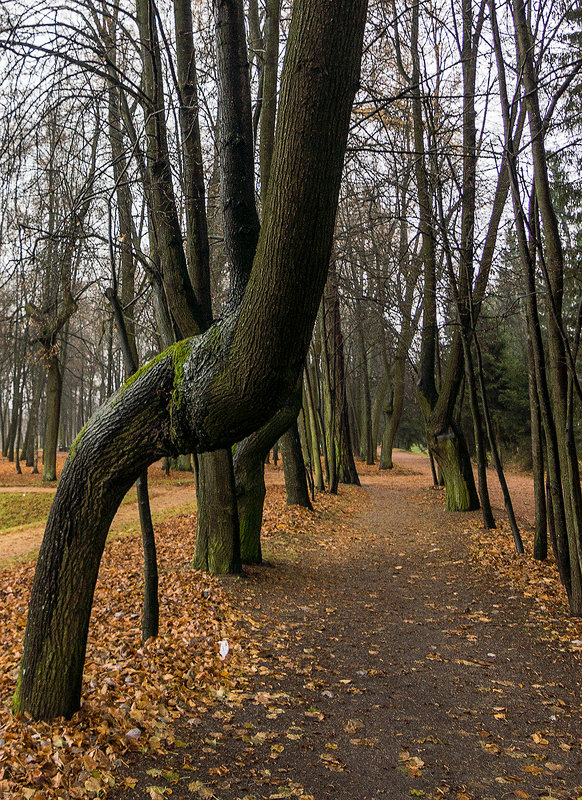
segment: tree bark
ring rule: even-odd
[[[264,466],[266,455],[289,425],[297,417],[300,401],[300,392],[295,392],[287,400],[281,409],[260,429],[236,445],[234,456],[234,470],[240,532],[241,552],[241,559],[244,564],[262,564],[261,533],[264,500],[266,492],[264,478]]]
[[[287,505],[297,505],[307,508],[312,509],[307,483],[305,466],[296,418],[292,424],[279,440],[279,449],[282,457],[285,476],[286,498]]]
[[[62,392],[62,375],[58,356],[55,352],[49,359],[47,374],[45,409],[45,425],[43,449],[43,481],[50,482],[57,480],[56,463],[60,417],[60,412]]]
[[[236,303],[241,297],[249,277],[256,249],[260,226],[255,201],[254,168],[254,148],[251,107],[248,56],[245,31],[245,20],[242,0],[219,0],[213,4],[216,29],[219,105],[219,150],[221,173],[221,200],[226,254],[231,268],[231,301]]]
[[[197,499],[204,498],[204,502],[198,502],[198,512],[196,546],[194,561],[194,568],[213,574],[236,574],[242,571],[239,532],[239,526],[231,451],[226,448],[213,453],[211,458],[206,457],[197,463]],[[226,498],[223,490],[223,486],[227,487]]]
[[[260,140],[261,200],[262,204],[265,204],[270,176],[276,118],[279,42],[280,10],[281,0],[266,0],[265,11],[264,36],[264,59],[262,73],[262,84]]]

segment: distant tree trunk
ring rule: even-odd
[[[36,445],[38,437],[38,426],[40,406],[45,384],[45,376],[44,371],[39,368],[35,368],[34,372],[32,392],[32,401],[30,405],[28,419],[23,447],[23,458],[25,459],[27,467],[34,467],[36,454]]]
[[[62,392],[62,375],[58,355],[53,353],[49,358],[47,374],[45,416],[45,423],[43,457],[43,481],[49,482],[56,481],[57,477],[56,464]]]
[[[582,614],[582,578],[578,556],[581,505],[579,479],[571,480],[578,471],[578,464],[573,464],[565,439],[559,432],[567,429],[566,366],[564,347],[560,332],[563,271],[563,254],[550,194],[544,145],[544,126],[540,116],[535,68],[532,55],[532,40],[523,4],[520,0],[512,5],[520,73],[523,77],[533,156],[535,197],[532,201],[530,213],[537,245],[541,244],[542,237],[535,234],[537,215],[535,203],[539,206],[543,223],[543,235],[548,282],[546,287],[549,304],[548,323],[549,356],[547,369],[536,300],[535,249],[530,249],[525,230],[525,222],[515,167],[516,150],[511,125],[511,117],[505,77],[505,64],[497,22],[495,4],[490,0],[489,5],[497,64],[506,147],[509,161],[516,235],[527,288],[526,295],[527,316],[535,367],[535,374],[546,441],[548,485],[546,504],[549,528],[562,581],[567,592],[571,613]]]
[[[573,614],[582,615],[582,492],[580,484],[579,466],[572,433],[569,428],[567,358],[563,335],[562,315],[564,274],[564,258],[557,218],[554,210],[548,174],[544,138],[545,130],[539,107],[537,74],[533,59],[533,41],[523,0],[515,0],[512,4],[514,24],[520,70],[523,78],[530,133],[536,199],[542,222],[546,274],[547,302],[548,373],[553,414],[558,431],[565,431],[567,436],[558,435],[558,451],[563,485],[570,567],[570,607]]]
[[[531,337],[528,329],[528,382],[530,406],[531,445],[532,463],[532,470],[534,482],[535,526],[533,555],[536,560],[545,560],[548,554],[547,537],[547,520],[543,437],[539,396],[535,375],[535,368]]]
[[[18,427],[18,422],[21,410],[23,389],[23,365],[24,345],[21,333],[19,331],[15,331],[13,355],[12,400],[12,406],[6,444],[6,452],[2,454],[7,456],[9,462],[13,462],[15,458],[15,450]],[[17,327],[19,322],[17,318]]]
[[[16,438],[15,455],[15,465],[16,473],[20,475],[22,474],[22,471],[20,463],[20,448],[21,440],[22,418],[22,408],[21,406],[18,419],[17,434]]]
[[[308,368],[305,368],[304,408],[307,410],[307,417],[309,421],[309,429],[311,436],[311,445],[312,463],[315,473],[315,489],[322,492],[325,489],[321,464],[319,426],[318,420],[314,409],[314,405]]]
[[[357,319],[357,336],[359,353],[360,369],[362,380],[362,393],[361,412],[360,417],[363,421],[361,438],[365,446],[362,455],[368,465],[373,465],[375,462],[375,444],[373,436],[372,415],[372,406],[368,368],[368,361],[363,326],[362,311],[358,302],[356,311]]]
[[[321,357],[321,379],[323,403],[323,430],[325,441],[325,452],[326,481],[331,492],[336,494],[338,484],[335,435],[336,421],[336,408],[335,395],[328,341],[328,334],[325,309],[323,302],[320,307],[318,328],[319,338],[319,346]]]
[[[427,426],[427,443],[441,471],[446,486],[446,503],[449,510],[474,510],[480,506],[467,447],[461,429],[453,417],[463,373],[463,349],[459,331],[454,335],[445,372],[437,392],[436,379],[436,353],[438,337],[436,306],[436,250],[433,231],[435,219],[425,155],[425,125],[423,120],[419,46],[419,8],[416,4],[413,8],[411,35],[413,67],[412,71],[414,148],[417,154],[415,169],[419,202],[420,228],[422,239],[421,253],[424,275],[423,319],[418,387],[418,398]],[[462,57],[464,85],[463,130],[463,243],[461,254],[464,263],[460,271],[460,282],[467,290],[472,279],[472,230],[468,224],[474,209],[474,172],[475,168],[474,127],[474,111],[471,105],[472,96],[470,87],[471,75],[474,71],[478,34],[473,44],[472,17],[470,3],[463,1],[463,50]]]
[[[384,411],[386,418],[381,444],[380,469],[393,469],[392,453],[396,436],[402,415],[404,400],[404,385],[407,353],[402,353],[399,345],[397,354],[393,363],[390,368]]]
[[[6,445],[5,414],[5,407],[4,403],[2,399],[2,395],[0,393],[0,430],[1,448],[2,456],[5,457],[6,455],[5,449]]]
[[[323,358],[324,394],[326,413],[326,437],[330,469],[329,490],[333,495],[337,492],[339,482],[360,484],[353,456],[349,421],[346,388],[343,336],[341,329],[340,305],[335,266],[332,262],[325,293],[323,307],[325,312],[322,316],[322,339],[321,350]]]

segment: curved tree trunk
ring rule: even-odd
[[[429,441],[429,445],[436,459],[443,478],[446,489],[446,506],[448,510],[476,510],[479,506],[479,501],[475,485],[470,458],[464,437],[455,422],[451,421],[446,429],[427,426],[427,434]]]
[[[351,107],[358,80],[366,5],[364,0],[295,0],[287,46],[278,125],[263,224],[251,275],[240,308],[200,336],[179,342],[144,367],[98,411],[75,442],[66,465],[49,516],[32,589],[18,685],[13,704],[14,710],[40,719],[73,714],[79,707],[87,634],[94,588],[107,532],[121,499],[142,470],[159,457],[226,447],[264,425],[294,389],[301,373],[327,274]]]

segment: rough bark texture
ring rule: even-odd
[[[56,457],[57,451],[62,391],[62,375],[58,356],[55,352],[49,359],[47,374],[44,441],[43,448],[43,481],[56,481],[57,477],[56,470]]]
[[[260,540],[264,500],[266,492],[264,478],[264,464],[270,450],[292,421],[296,419],[300,403],[300,394],[296,392],[287,399],[283,407],[259,430],[236,445],[234,457],[234,470],[239,522],[241,549],[241,559],[244,564],[262,563],[261,538]]]
[[[294,389],[301,374],[328,267],[351,106],[358,79],[366,0],[295,0],[287,48],[270,185],[254,266],[240,308],[198,337],[178,343],[145,366],[97,412],[75,443],[62,475],[49,518],[33,584],[18,686],[13,708],[39,719],[73,714],[79,706],[86,639],[94,588],[107,531],[121,500],[142,469],[162,456],[229,446],[263,425]]]
[[[231,297],[236,303],[244,290],[250,274],[259,234],[259,222],[255,200],[252,115],[251,109],[248,56],[245,32],[245,18],[242,0],[214,0],[214,12],[216,28],[219,104],[219,151],[221,171],[221,199],[226,253],[231,267]]]
[[[297,505],[311,509],[312,505],[309,496],[305,466],[296,418],[291,426],[279,440],[279,448],[283,461],[285,477],[286,499],[287,505]]]
[[[235,574],[241,572],[239,526],[232,461],[231,449],[221,449],[209,457],[205,454],[198,460],[197,475],[197,490],[198,508],[196,546],[194,561],[194,568],[215,574]]]

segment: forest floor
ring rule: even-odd
[[[294,797],[306,800],[399,800],[408,797],[467,799],[534,798],[573,800],[582,797],[582,621],[569,619],[554,565],[513,554],[511,534],[498,507],[499,530],[484,532],[479,512],[458,515],[445,510],[443,492],[432,490],[427,458],[397,452],[397,468],[385,474],[364,466],[361,489],[345,487],[337,499],[320,496],[314,512],[285,508],[281,470],[270,468],[263,548],[267,566],[247,568],[245,579],[211,579],[184,568],[184,553],[191,553],[193,517],[187,514],[159,525],[163,626],[166,631],[154,645],[138,646],[139,565],[137,537],[125,537],[108,546],[97,595],[85,677],[85,701],[77,720],[46,725],[0,718],[0,796],[42,800],[47,797],[91,798],[105,792],[115,798],[254,800]],[[19,657],[14,638],[21,635],[26,607],[24,588],[31,581],[31,565],[6,568],[0,592],[6,610],[17,595],[18,616],[0,619],[7,643],[0,642],[2,705],[8,702]],[[526,547],[531,553],[531,478],[509,476],[515,505],[524,528]],[[230,651],[222,661],[217,649],[226,640]],[[493,505],[502,505],[494,489]]]

